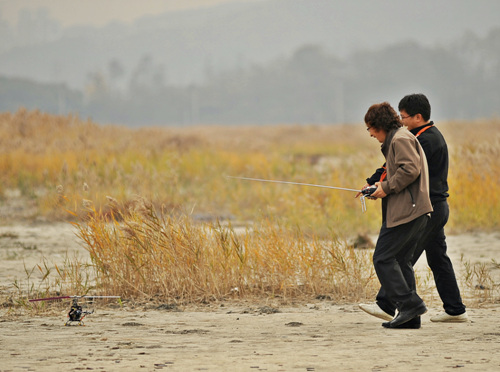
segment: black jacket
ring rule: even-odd
[[[448,191],[449,190],[447,181],[449,164],[448,148],[445,140],[441,133],[437,128],[432,121],[422,126],[409,131],[416,136],[424,127],[433,126],[424,131],[417,137],[425,153],[427,159],[429,174],[430,196],[432,204],[445,200],[449,196]],[[379,168],[371,177],[367,178],[367,183],[371,185],[379,181],[384,168]]]

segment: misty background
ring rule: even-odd
[[[472,119],[497,117],[500,113],[500,2],[496,0],[379,0],[276,0],[228,1],[139,15],[132,20],[112,19],[100,25],[78,19],[78,14],[70,13],[74,22],[55,16],[55,9],[41,1],[26,2],[31,6],[18,9],[15,16],[8,10],[12,0],[1,0],[0,5],[0,111],[16,111],[21,107],[57,114],[73,114],[102,123],[122,124],[135,127],[149,125],[316,123],[359,123],[370,104],[387,100],[396,107],[401,97],[410,93],[425,93],[431,101],[434,120]],[[131,0],[121,0],[120,7],[127,7]],[[95,7],[95,12],[109,11]]]

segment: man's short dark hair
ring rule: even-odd
[[[408,115],[413,116],[417,114],[421,114],[423,119],[426,121],[430,121],[431,111],[431,107],[429,102],[427,98],[424,94],[411,94],[402,98],[399,103],[398,108],[400,112],[404,110]]]

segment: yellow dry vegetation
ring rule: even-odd
[[[227,179],[227,175],[291,181],[361,189],[366,179],[384,161],[377,142],[369,137],[363,125],[330,125],[216,126],[176,128],[131,128],[101,125],[72,116],[55,116],[35,111],[0,114],[0,195],[5,201],[12,190],[18,190],[21,196],[36,201],[38,217],[50,220],[67,220],[73,223],[92,259],[92,273],[82,274],[78,263],[70,262],[65,270],[58,270],[61,276],[78,273],[70,278],[58,278],[57,285],[83,286],[85,291],[96,289],[104,293],[121,293],[126,296],[194,301],[240,295],[325,295],[352,300],[373,296],[377,286],[368,251],[356,250],[345,241],[352,236],[377,233],[380,222],[380,201],[367,201],[368,211],[364,214],[353,192]],[[450,199],[451,215],[448,231],[499,230],[500,119],[469,122],[437,123],[447,140],[450,151]],[[54,291],[53,283],[47,283],[44,291]]]

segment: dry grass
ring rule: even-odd
[[[208,127],[131,129],[113,126],[102,126],[74,117],[59,117],[21,110],[0,115],[0,193],[6,203],[11,190],[20,190],[23,197],[31,199],[37,206],[36,217],[50,220],[67,219],[73,222],[93,261],[92,268],[68,261],[64,270],[57,268],[57,279],[32,291],[44,292],[78,287],[80,293],[91,290],[128,296],[193,301],[244,295],[274,296],[327,295],[339,299],[356,300],[373,294],[377,286],[368,252],[354,250],[343,240],[356,234],[376,233],[380,222],[379,202],[369,202],[368,212],[363,215],[353,193],[295,186],[263,184],[225,179],[224,174],[360,188],[374,169],[383,163],[378,143],[367,136],[363,126],[280,125],[268,127]],[[452,212],[448,231],[498,230],[500,151],[499,120],[439,124],[448,141],[451,156],[450,179],[450,204]],[[487,280],[487,272],[476,274],[474,282]],[[468,272],[481,271],[476,266]],[[45,276],[44,267],[38,269]]]
[[[345,299],[354,300],[371,288],[374,273],[370,263],[368,251],[356,251],[351,247],[334,240],[325,241],[305,235],[299,229],[289,230],[275,221],[264,220],[238,233],[230,226],[225,226],[220,223],[196,224],[186,216],[167,216],[156,211],[153,205],[141,198],[126,207],[114,203],[110,220],[99,213],[88,213],[85,223],[77,224],[78,234],[89,251],[96,273],[95,287],[110,292],[118,293],[127,298],[155,298],[172,301],[189,302],[254,295],[261,296],[279,296],[284,299],[305,295],[327,295]]]

